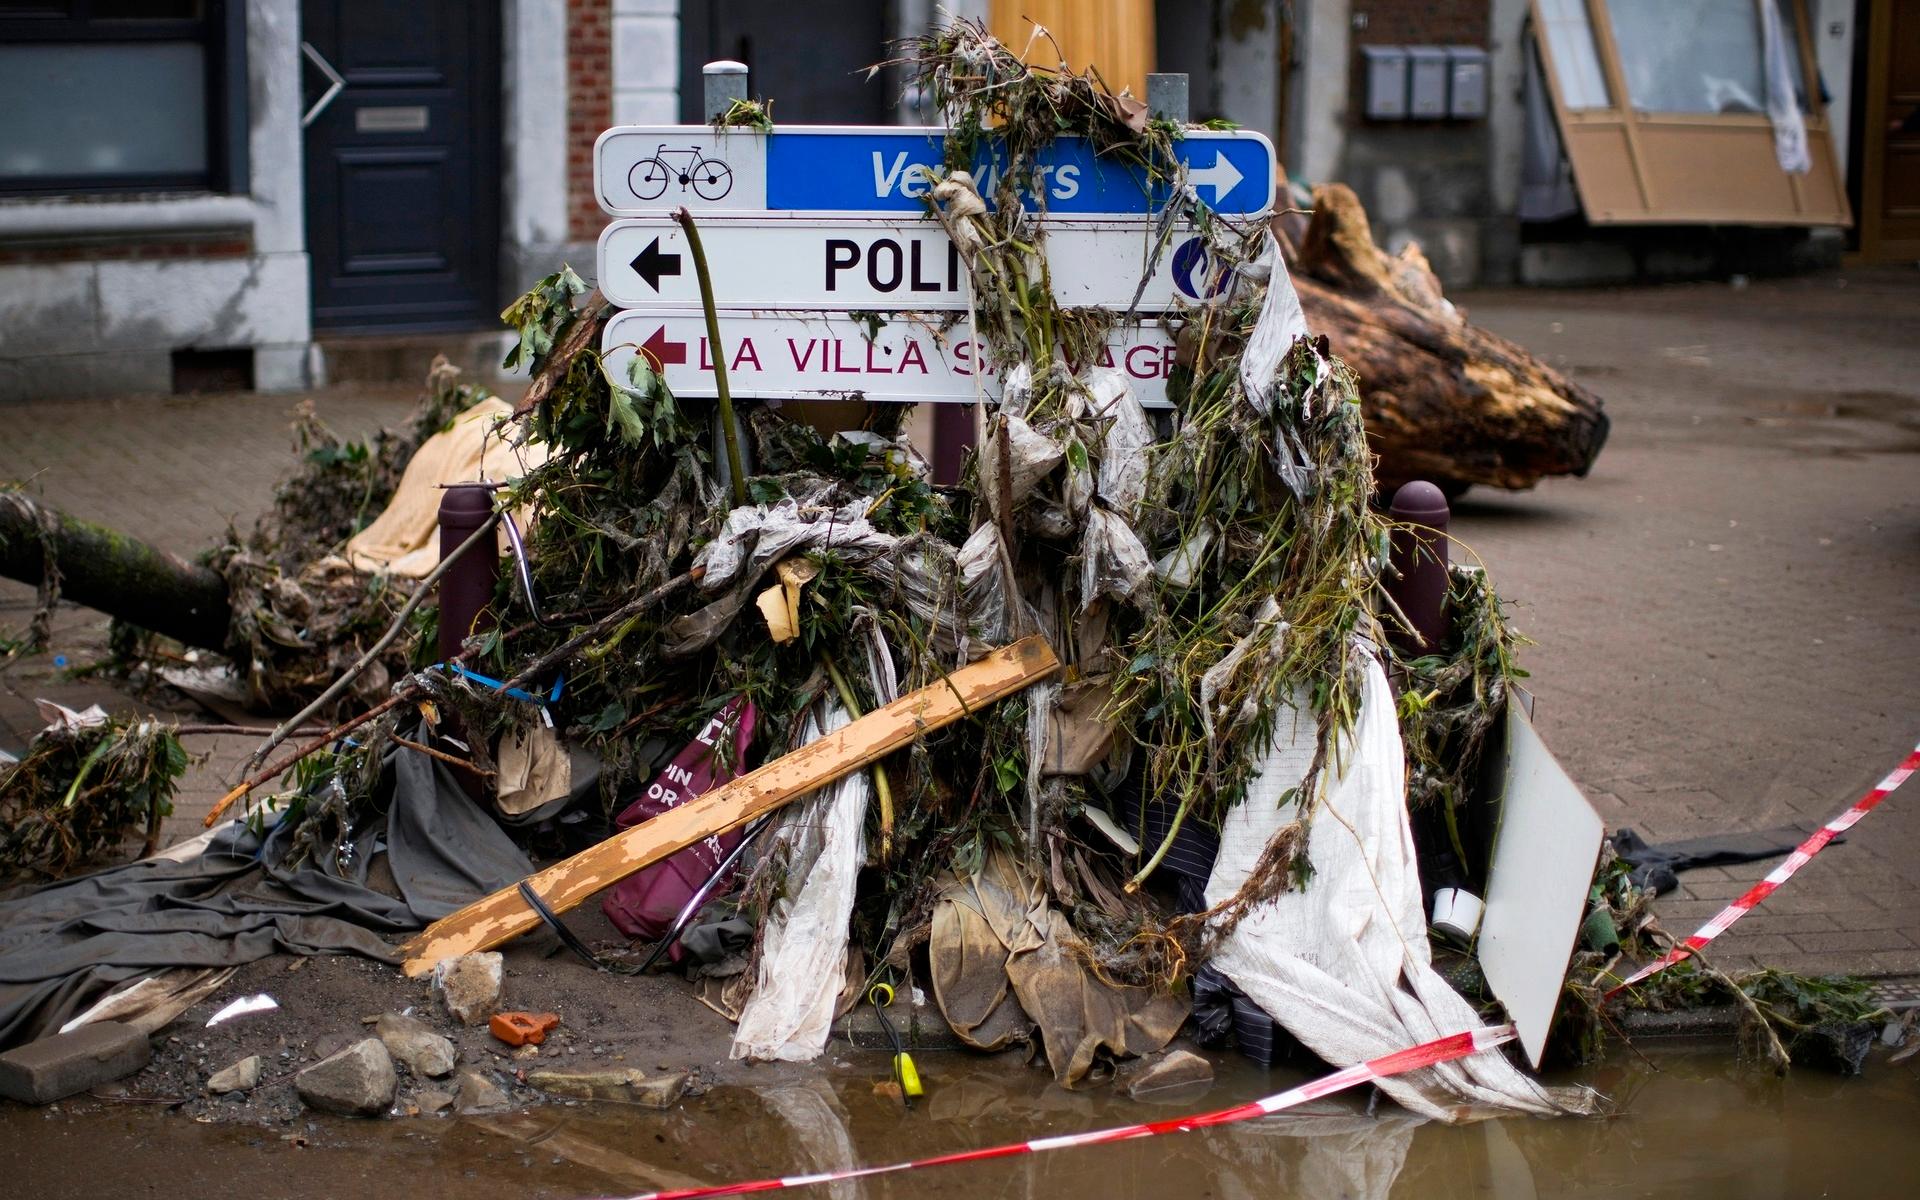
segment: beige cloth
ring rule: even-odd
[[[512,448],[494,432],[498,420],[511,415],[512,405],[492,396],[457,415],[450,427],[425,440],[409,462],[386,510],[346,544],[347,558],[357,568],[421,579],[439,563],[438,520],[442,484],[487,480],[501,481],[520,476],[546,461],[546,449],[539,447]]]
[[[989,852],[981,870],[966,878],[950,876],[934,905],[929,950],[935,1002],[960,1040],[976,1048],[993,1051],[1030,1038],[1037,1027],[1057,1082],[1071,1089],[1085,1080],[1100,1052],[1124,1059],[1164,1049],[1186,1019],[1190,1009],[1186,998],[1148,988],[1115,986],[1090,969],[1091,956],[1063,914],[1049,904],[1044,887],[1009,854],[997,848]]]
[[[552,729],[537,725],[525,731],[511,730],[501,735],[496,761],[498,769],[496,802],[501,812],[510,816],[517,816],[568,794],[572,787],[571,757]]]

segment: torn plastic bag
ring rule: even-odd
[[[510,817],[519,816],[570,794],[572,790],[572,757],[554,730],[544,725],[533,725],[524,730],[510,729],[501,735],[495,758],[497,767],[495,804],[501,813]]]
[[[930,477],[930,466],[918,450],[904,434],[896,439],[890,439],[878,433],[865,430],[845,430],[834,434],[835,440],[865,447],[876,457],[882,458],[895,465],[903,466],[916,477],[924,479]]]
[[[730,1056],[760,1060],[812,1061],[825,1047],[845,981],[850,921],[858,872],[865,856],[863,826],[871,788],[868,772],[856,770],[828,787],[779,811],[767,842],[769,856],[783,856],[786,891],[775,900],[765,922],[754,990],[742,1009]],[[808,717],[806,743],[850,723],[839,704],[828,703],[824,718]]]
[[[961,547],[957,559],[963,611],[969,620],[965,638],[969,644],[966,657],[972,658],[976,649],[982,654],[991,646],[1006,644],[1011,638],[1013,619],[1010,603],[1019,603],[1017,598],[1010,598],[1003,548],[997,527],[987,522],[976,529]]]
[[[1085,375],[1085,415],[1105,425],[1098,449],[1097,494],[1115,512],[1130,520],[1136,518],[1146,493],[1148,470],[1148,450],[1154,439],[1143,408],[1126,376],[1116,368],[1093,368]],[[1083,399],[1077,392],[1071,403],[1076,410]]]
[[[1268,412],[1281,361],[1298,338],[1310,335],[1299,297],[1292,283],[1275,238],[1269,231],[1265,236],[1263,250],[1256,262],[1267,275],[1267,288],[1255,326],[1242,353],[1240,371],[1243,392],[1256,410],[1263,414]]]
[[[1144,601],[1151,591],[1143,588],[1152,572],[1152,562],[1143,544],[1123,518],[1096,504],[1089,510],[1082,546],[1081,596],[1083,609],[1099,597],[1107,597],[1119,602],[1132,603],[1137,596]]]
[[[1260,756],[1245,799],[1230,811],[1221,828],[1221,849],[1206,891],[1210,907],[1224,904],[1240,892],[1271,841],[1304,818],[1313,876],[1307,885],[1253,905],[1219,942],[1212,963],[1311,1051],[1335,1066],[1345,1067],[1394,1050],[1482,1026],[1476,1011],[1433,970],[1404,795],[1404,760],[1391,692],[1374,650],[1363,644],[1363,689],[1354,728],[1318,778],[1314,807],[1302,818],[1297,794],[1315,759],[1317,721],[1301,696],[1275,716],[1271,747]],[[1472,1115],[1475,1107],[1551,1114],[1590,1111],[1592,1098],[1583,1092],[1542,1088],[1499,1053],[1485,1053],[1380,1082],[1378,1086],[1410,1110],[1450,1122]]]
[[[1199,697],[1203,728],[1207,734],[1210,753],[1225,738],[1258,713],[1253,694],[1246,697],[1237,711],[1230,713],[1219,703],[1219,696],[1249,657],[1259,653],[1255,663],[1256,670],[1267,668],[1278,663],[1285,627],[1277,601],[1269,595],[1254,615],[1254,626],[1218,661],[1203,673]]]
[[[624,879],[603,897],[602,910],[613,925],[630,938],[656,942],[667,935],[680,912],[745,836],[744,827],[706,838]],[[735,697],[716,713],[695,739],[682,748],[652,781],[644,793],[616,816],[616,827],[628,829],[695,798],[743,773],[756,721],[755,707],[745,697]],[[683,942],[668,950],[668,959],[678,964],[686,955]]]
[[[718,535],[696,556],[694,565],[703,570],[699,588],[720,596],[702,609],[671,621],[664,653],[672,658],[690,654],[711,643],[732,623],[751,598],[763,575],[781,558],[804,551],[831,549],[846,563],[858,565],[895,551],[900,540],[873,527],[864,516],[870,502],[863,497],[831,510],[789,496],[772,506],[742,506],[729,512]]]
[[[1042,770],[1046,775],[1085,775],[1106,758],[1111,749],[1116,723],[1105,713],[1114,692],[1111,676],[1103,675],[1097,678],[1084,678],[1060,687],[1059,694],[1049,709]]]
[[[1183,589],[1190,587],[1197,578],[1216,535],[1216,530],[1211,522],[1203,522],[1195,531],[1154,563],[1154,571],[1170,588]]]
[[[1064,450],[1056,441],[1035,429],[1019,416],[1002,414],[998,423],[1006,432],[1006,469],[1011,503],[1017,511],[1038,484],[1064,459]],[[1003,468],[1000,439],[997,426],[979,449],[981,494],[988,499],[997,519],[1004,515],[997,512],[1001,497],[1000,479]]]

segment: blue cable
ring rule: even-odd
[[[454,663],[440,663],[433,666],[447,669],[475,682],[479,683],[513,698],[545,707],[558,702],[562,694],[565,680],[564,675],[558,676],[550,692],[544,699],[517,687],[508,687],[505,682],[476,672]]]

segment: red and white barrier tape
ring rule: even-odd
[[[652,1193],[632,1200],[688,1200],[799,1187],[858,1179],[907,1170],[987,1160],[1183,1132],[1241,1121],[1278,1112],[1356,1085],[1459,1059],[1514,1039],[1514,1026],[1503,1025],[1447,1036],[1363,1062],[1279,1094],[1226,1109],[1150,1122],[952,1153],[881,1166]]]
[[[1763,901],[1807,863],[1837,835],[1850,827],[1920,769],[1920,745],[1872,789],[1810,836],[1760,882],[1733,902],[1664,956],[1644,966],[1606,993],[1605,999],[1611,999],[1627,988],[1689,957],[1721,934],[1736,921]]]

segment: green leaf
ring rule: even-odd
[[[622,723],[627,718],[627,710],[624,704],[616,701],[609,704],[596,714],[583,723],[583,728],[589,732],[598,733],[608,732]]]

